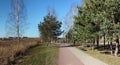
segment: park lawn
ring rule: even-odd
[[[29,50],[28,53],[30,54],[26,55],[28,56],[24,58],[23,61],[18,64],[19,65],[57,65],[58,53],[58,47],[54,46],[54,45],[47,47],[47,45],[42,45],[38,46]]]
[[[120,57],[117,57],[113,56],[100,53],[101,52],[105,52],[103,51],[99,51],[97,50],[93,51],[88,48],[85,49],[88,50],[84,52],[86,53],[96,58],[97,58],[102,61],[108,64],[109,65],[120,65]]]

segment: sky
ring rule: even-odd
[[[42,20],[43,22],[43,17],[47,15],[48,11],[48,9],[49,7],[55,9],[56,14],[58,19],[59,20],[64,23],[64,20],[66,19],[64,19],[66,15],[69,11],[72,4],[75,3],[79,5],[82,5],[82,0],[23,0],[26,8],[26,12],[27,16],[25,17],[27,17],[26,22],[28,23],[27,28],[25,31],[25,34],[24,32],[23,36],[30,37],[39,37],[38,25]],[[11,0],[0,0],[0,37],[6,37],[6,26],[5,24],[8,19],[8,15],[11,11]],[[62,30],[64,26],[62,24]]]

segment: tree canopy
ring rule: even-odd
[[[107,38],[108,41],[109,39],[112,44],[113,40],[111,40],[115,38],[117,39],[119,38],[120,28],[120,18],[119,20],[120,14],[120,1],[118,0],[88,0],[90,1],[84,0],[84,6],[78,7],[78,15],[74,17],[75,20],[74,24],[75,22],[75,26],[74,26],[76,30],[78,36],[77,37],[79,38],[76,38],[82,41],[87,41],[85,40],[89,41],[89,40],[94,42],[96,40],[100,37],[99,36],[105,35]],[[118,49],[117,47],[119,46],[116,46],[116,49]],[[118,43],[117,41],[116,44]],[[113,50],[112,48],[111,50]]]
[[[51,41],[57,39],[57,37],[61,35],[63,31],[61,31],[61,26],[62,22],[58,21],[57,18],[57,17],[50,13],[49,13],[44,17],[44,21],[42,22],[40,22],[39,26],[38,24],[38,28],[40,33],[41,38],[45,41]]]

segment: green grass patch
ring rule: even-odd
[[[109,65],[120,65],[120,57],[117,57],[105,54],[99,53],[101,52],[105,52],[103,51],[99,51],[97,50],[93,51],[88,48],[85,49],[88,51],[83,51],[86,53],[96,58],[97,58],[106,63]]]
[[[23,58],[23,62],[22,62],[17,65],[57,65],[58,53],[58,48],[54,46],[56,45],[52,45],[48,47],[47,45],[43,45],[33,48],[28,51],[29,55],[27,55],[27,56],[24,60]]]

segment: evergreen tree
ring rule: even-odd
[[[61,29],[61,26],[62,23],[61,22],[57,20],[56,16],[52,15],[54,14],[49,13],[44,17],[44,21],[42,22],[40,22],[40,24],[38,26],[39,31],[42,39],[47,42],[52,42],[52,41],[57,39],[57,37],[61,35],[63,31],[61,31],[60,27]]]
[[[78,14],[79,15],[75,16],[75,27],[78,35],[80,35],[77,37],[81,37],[78,39],[81,39],[85,41],[90,39],[94,39],[92,40],[94,43],[94,40],[98,40],[100,35],[101,35],[101,31],[104,37],[105,40],[105,38],[106,36],[109,41],[110,39],[110,44],[111,54],[113,54],[113,47],[112,43],[114,38],[116,42],[116,46],[114,55],[117,56],[118,52],[119,44],[119,36],[120,30],[119,32],[120,26],[120,18],[119,20],[120,14],[120,1],[118,0],[88,0],[90,1],[84,0],[84,2],[85,2],[83,7],[78,7]],[[104,40],[104,45],[105,45],[105,41]]]

